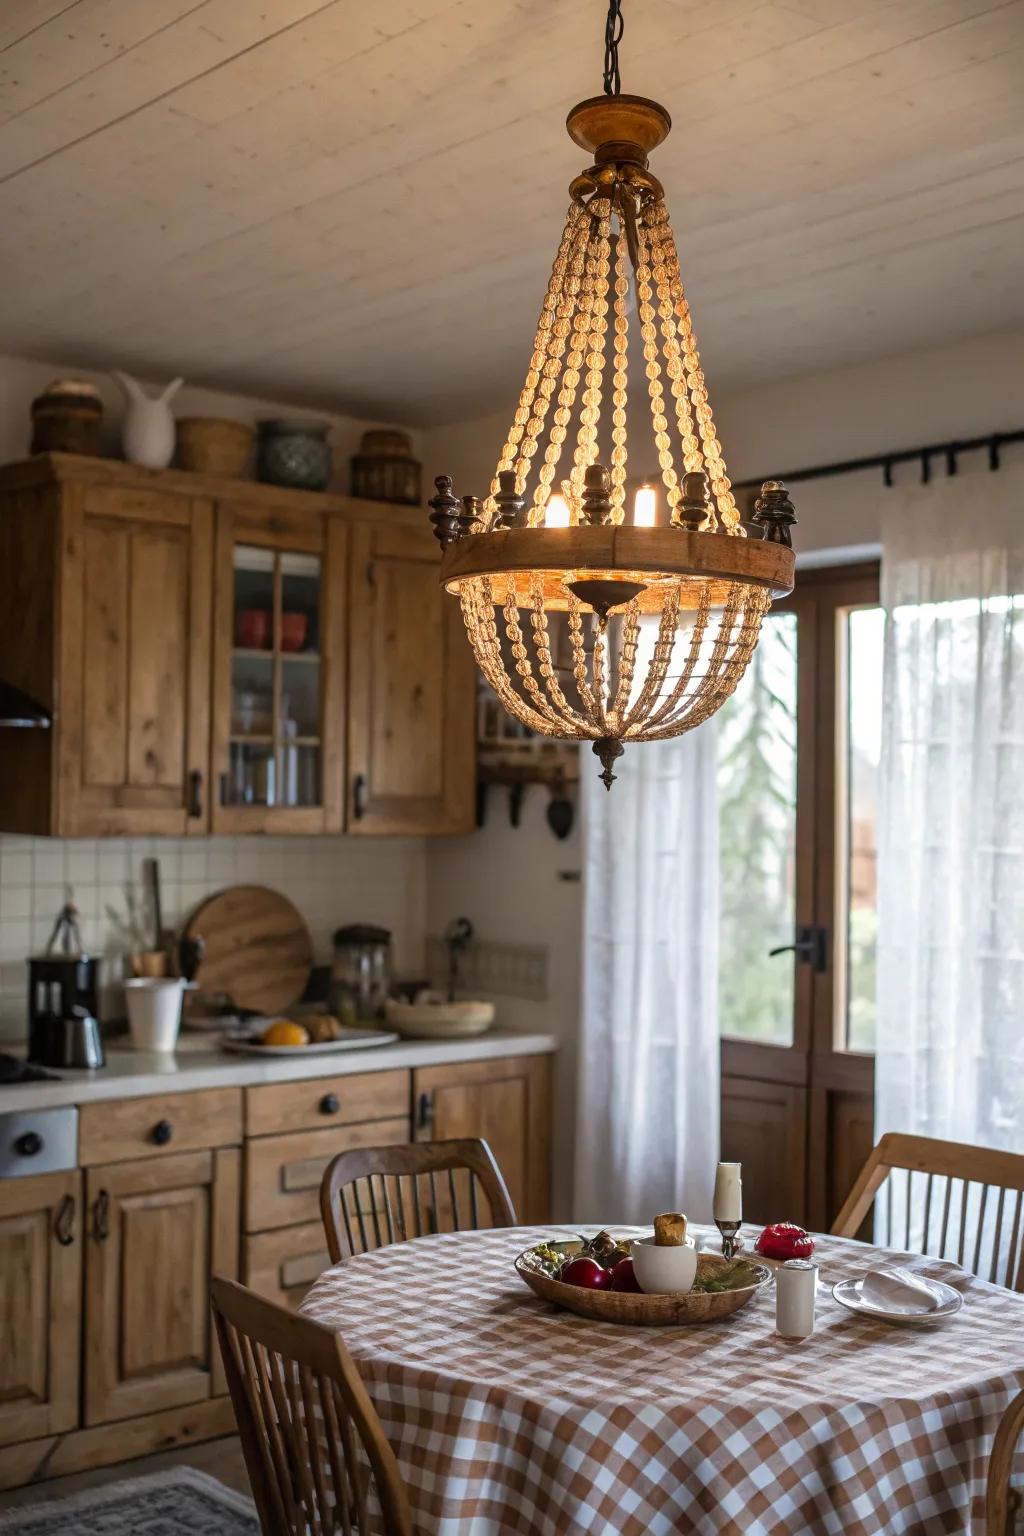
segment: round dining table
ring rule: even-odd
[[[1000,1416],[1024,1383],[1024,1297],[974,1278],[954,1264],[930,1259],[909,1259],[920,1272],[954,1286],[965,1297],[961,1311],[941,1326],[895,1326],[848,1312],[830,1294],[833,1283],[908,1257],[850,1240],[820,1236],[815,1251],[820,1273],[815,1332],[802,1342],[777,1336],[773,1285],[725,1321],[689,1326],[639,1327],[590,1321],[538,1299],[513,1271],[515,1256],[538,1241],[573,1236],[570,1228],[505,1228],[416,1238],[348,1259],[319,1276],[300,1310],[341,1334],[367,1386],[407,1487],[416,1530],[424,1536],[666,1536],[676,1532],[752,1536],[982,1533],[987,1461]]]

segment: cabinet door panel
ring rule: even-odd
[[[86,1347],[85,1420],[91,1425],[202,1400],[219,1390],[219,1370],[208,1304],[210,1274],[237,1272],[238,1150],[228,1149],[183,1154],[163,1160],[92,1167],[86,1176],[90,1227],[86,1275]]]
[[[755,1224],[783,1219],[803,1222],[804,1216],[806,1155],[804,1133],[806,1118],[806,1091],[803,1087],[722,1076],[722,1158],[744,1164],[744,1219]]]
[[[550,1175],[550,1065],[547,1057],[519,1057],[422,1069],[414,1073],[414,1102],[417,1107],[416,1140],[436,1140],[479,1136],[487,1141],[505,1179],[519,1222],[538,1223],[548,1219]]]
[[[118,501],[116,492],[70,486],[64,491],[61,578],[61,704],[56,721],[60,763],[59,831],[69,834],[181,833],[207,830],[202,784],[208,756],[212,511],[208,502],[155,492]]]
[[[128,657],[129,718],[128,745],[128,783],[137,787],[163,786],[175,792],[185,780],[186,696],[181,681],[187,677],[189,597],[189,538],[184,530],[137,529],[131,541],[130,619]]]
[[[429,532],[359,523],[352,530],[349,722],[349,831],[371,833],[448,833],[472,830],[474,795],[475,673],[458,603],[446,596],[440,587],[437,548]]]
[[[0,1446],[66,1431],[77,1424],[78,1406],[81,1261],[80,1175],[75,1171],[0,1181]],[[58,1241],[58,1231],[69,1241]]]

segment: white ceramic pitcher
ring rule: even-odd
[[[163,469],[171,462],[175,448],[175,421],[170,402],[185,380],[179,377],[168,384],[159,396],[150,399],[135,378],[119,370],[111,370],[112,375],[124,392],[127,408],[122,426],[122,446],[125,457],[129,462],[152,469]]]

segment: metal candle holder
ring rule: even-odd
[[[735,1257],[738,1250],[738,1235],[741,1225],[741,1221],[725,1221],[716,1219],[716,1224],[720,1232],[722,1240],[722,1253],[724,1258],[731,1259]]]

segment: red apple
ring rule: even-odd
[[[617,1292],[640,1293],[641,1289],[635,1275],[633,1261],[630,1257],[623,1257],[611,1268],[612,1290]]]
[[[558,1277],[561,1282],[587,1289],[600,1290],[610,1289],[612,1282],[612,1273],[588,1257],[577,1257],[570,1260],[562,1266]]]

